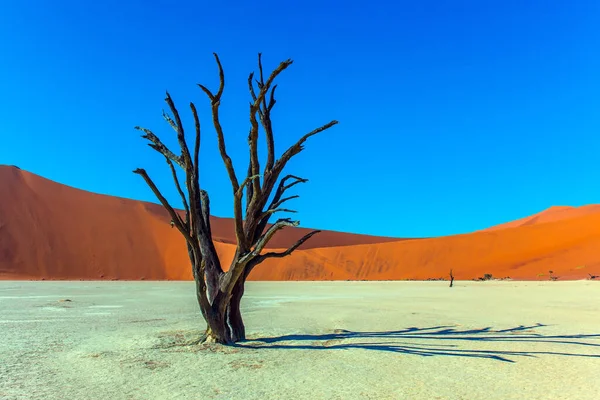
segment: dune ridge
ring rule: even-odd
[[[536,214],[485,229],[482,231],[494,231],[504,229],[508,229],[526,226],[530,225],[541,224],[558,221],[595,214],[600,212],[600,205],[586,205],[578,207],[568,206],[553,206]]]
[[[419,280],[446,277],[451,267],[457,279],[474,279],[488,272],[494,276],[525,280],[547,280],[551,275],[563,280],[587,278],[589,273],[600,275],[600,204],[581,207],[555,207],[526,218],[468,234],[422,239],[391,238],[325,231],[308,241],[294,254],[283,259],[269,260],[257,267],[251,276],[250,280],[388,280],[411,279]],[[184,242],[177,230],[170,227],[170,219],[162,207],[157,204],[97,194],[66,186],[14,167],[0,165],[0,279],[53,279],[192,280]],[[233,256],[235,239],[231,218],[211,217],[215,243],[225,269]],[[287,228],[269,244],[272,249],[285,248],[307,232],[307,228]]]

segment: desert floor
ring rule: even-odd
[[[42,282],[0,281],[0,399],[429,399],[600,399],[600,282],[584,281],[558,282],[456,282],[453,289],[443,282],[248,282],[243,307],[249,340],[235,347],[188,345],[204,328],[195,300],[193,282]]]

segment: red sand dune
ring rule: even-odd
[[[65,186],[14,167],[0,166],[0,279],[108,279],[187,280],[192,278],[183,240],[177,230],[170,227],[168,216],[160,205],[96,194]],[[423,279],[445,277],[451,267],[457,279],[471,279],[490,273],[497,277],[510,277],[514,279],[548,279],[551,271],[562,280],[587,278],[588,273],[600,275],[600,206],[554,208],[528,218],[470,234],[424,239],[396,239],[326,231],[315,236],[290,257],[268,261],[256,268],[250,280],[356,280]],[[225,267],[233,255],[233,227],[230,219],[214,217],[212,221],[216,245]],[[272,248],[284,248],[306,232],[300,228],[282,230],[271,243]]]

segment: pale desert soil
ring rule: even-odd
[[[1,281],[0,286],[0,399],[503,399],[600,399],[600,282],[457,282],[451,290],[445,282],[248,282],[243,308],[250,341],[231,348],[186,345],[203,329],[191,282],[29,282]]]

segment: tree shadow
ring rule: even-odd
[[[381,351],[424,356],[448,356],[490,359],[505,362],[516,362],[511,357],[535,357],[547,355],[600,358],[600,334],[547,335],[537,332],[535,328],[542,328],[549,325],[539,323],[529,326],[522,325],[508,329],[494,330],[490,327],[462,330],[452,326],[438,326],[426,328],[411,327],[394,331],[369,331],[361,332],[338,329],[332,333],[313,335],[289,335],[251,339],[237,344],[238,347],[257,349],[284,349],[329,350],[359,349]],[[557,346],[593,350],[595,354],[562,351],[538,350],[536,344],[544,344],[544,347],[553,348]],[[506,350],[475,348],[476,344],[485,347],[484,342],[506,342]],[[529,350],[510,350],[510,343],[530,343],[533,347]],[[461,342],[469,342],[469,348],[461,348]]]

